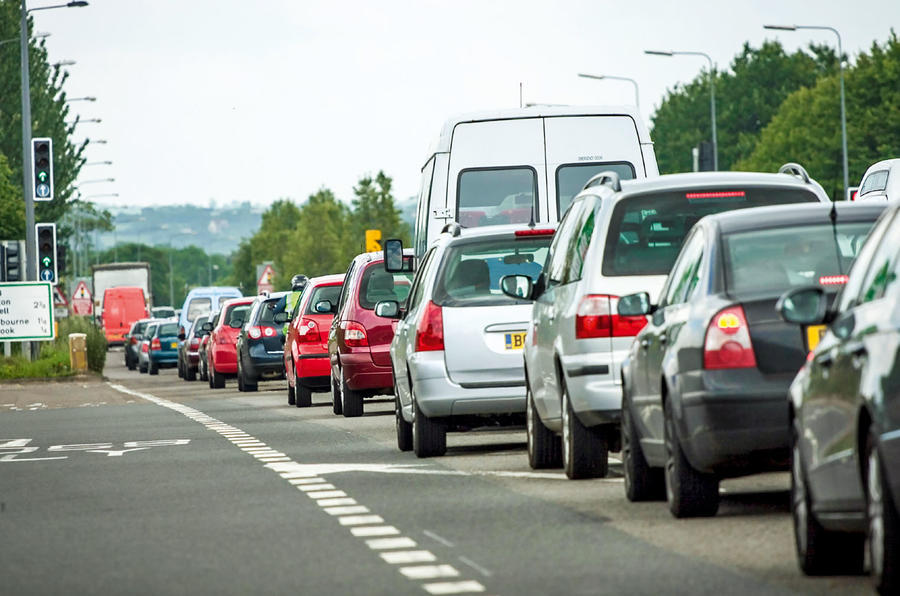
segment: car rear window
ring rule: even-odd
[[[552,235],[517,238],[511,237],[469,242],[455,245],[448,250],[437,276],[437,282],[433,296],[435,303],[441,306],[478,306],[512,304],[517,302],[500,291],[500,279],[507,275],[521,274],[530,276],[535,282],[545,262]]]
[[[342,289],[342,284],[337,285],[319,286],[315,288],[311,297],[306,306],[305,314],[320,314],[315,309],[315,305],[319,302],[326,300],[330,302],[333,308],[338,304],[339,297]]]
[[[158,336],[162,337],[165,336],[174,336],[178,334],[178,323],[167,323],[160,326],[159,329]]]
[[[475,227],[515,223],[528,223],[531,219],[533,207],[536,222],[539,216],[535,202],[537,183],[535,170],[530,167],[522,166],[506,168],[471,169],[460,172],[458,183],[458,201],[457,220],[463,227]]]
[[[720,189],[687,190],[634,196],[620,200],[613,210],[607,235],[602,268],[603,276],[667,275],[672,267],[687,234],[695,223],[704,216],[744,208],[807,202],[818,202],[817,196],[811,192],[798,189],[772,189],[768,188],[742,189],[732,187]]]
[[[263,302],[260,306],[257,315],[257,325],[274,325],[274,309],[279,299],[271,299]]]
[[[147,332],[143,335],[148,338],[154,336],[156,331],[157,327],[156,325],[151,325],[149,326],[148,326],[146,331]]]
[[[838,223],[835,228],[828,224],[804,225],[738,232],[724,236],[725,281],[728,292],[745,293],[761,291],[773,291],[782,292],[792,287],[814,285],[829,287],[838,287],[846,282],[846,276],[874,222]]]
[[[631,163],[623,162],[614,163],[598,163],[570,164],[561,166],[557,169],[556,176],[557,200],[558,212],[560,219],[568,208],[574,198],[584,187],[588,180],[597,174],[606,171],[613,171],[623,180],[634,178],[634,168]]]
[[[393,300],[404,303],[409,293],[413,274],[409,272],[399,273],[390,273],[384,270],[384,262],[377,262],[369,265],[365,271],[360,282],[359,297],[359,303],[362,308],[372,310],[378,302],[386,300]]]
[[[188,305],[187,320],[190,321],[194,320],[196,317],[209,314],[211,307],[211,300],[207,297],[200,297],[198,298],[193,298]]]
[[[218,299],[218,308],[221,309],[225,302],[234,298],[236,297],[234,296],[220,296]]]
[[[147,325],[147,322],[136,322],[133,326],[131,333],[133,335],[138,335],[142,334]]]

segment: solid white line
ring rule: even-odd
[[[413,548],[417,546],[416,542],[410,538],[406,537],[396,537],[394,538],[378,538],[367,540],[366,541],[367,546],[373,550],[383,550],[399,548]]]
[[[372,536],[386,536],[399,534],[399,530],[393,526],[363,526],[351,528],[351,533],[355,536],[361,537]]]
[[[348,506],[329,507],[323,510],[333,516],[367,513],[370,512],[369,508],[361,505],[352,505]],[[333,500],[339,500],[338,498]]]
[[[386,563],[393,564],[402,564],[417,563],[432,562],[436,560],[435,555],[429,551],[423,550],[415,551],[392,551],[379,554]]]
[[[444,582],[425,584],[422,586],[429,594],[436,595],[442,595],[451,594],[485,592],[484,586],[478,582],[473,580],[468,581],[454,582]]]
[[[295,485],[316,484],[321,483],[325,483],[325,480],[322,478],[307,478],[292,478],[288,480],[290,484]]]
[[[329,483],[325,483],[323,484],[314,484],[302,485],[298,486],[298,489],[304,491],[309,491],[328,490],[335,489],[335,486]]]
[[[443,564],[441,565],[429,565],[402,567],[398,570],[406,577],[413,580],[423,580],[450,577],[458,577],[460,572],[450,565]]]
[[[448,540],[440,536],[435,533],[428,530],[424,530],[423,533],[427,536],[448,547],[454,547],[454,544]]]
[[[332,490],[330,491],[308,492],[307,491],[307,495],[314,499],[330,498],[337,497],[345,497],[347,496],[345,492],[338,490]]]
[[[339,522],[343,526],[348,526],[370,524],[377,524],[384,523],[384,519],[378,515],[348,515],[338,518]]]
[[[471,567],[483,575],[487,577],[492,577],[492,572],[485,568],[477,564],[473,561],[464,556],[459,556],[459,560],[463,563]]]

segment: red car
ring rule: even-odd
[[[243,324],[248,316],[255,297],[244,297],[228,300],[222,306],[221,314],[215,326],[210,323],[204,324],[203,329],[210,331],[207,343],[208,377],[210,388],[224,388],[226,377],[237,377],[237,365],[236,342]]]
[[[337,309],[328,337],[328,345],[334,413],[349,417],[362,416],[364,397],[393,393],[393,377],[389,350],[397,320],[375,316],[374,309],[377,302],[394,299],[403,305],[410,291],[412,272],[392,273],[385,271],[382,251],[358,255],[351,263],[346,274]],[[405,258],[412,259],[412,249],[404,251]]]
[[[311,405],[311,391],[328,391],[330,387],[330,367],[328,357],[328,334],[338,303],[344,278],[343,274],[311,278],[308,283],[294,310],[290,315],[284,350],[284,368],[288,384],[288,404],[306,408]]]

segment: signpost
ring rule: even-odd
[[[0,341],[54,340],[53,312],[53,291],[50,283],[32,282],[21,282],[17,283],[0,283]]]
[[[71,304],[73,313],[75,315],[87,316],[92,314],[93,303],[92,302],[92,297],[86,283],[83,280],[78,283],[72,296]]]
[[[273,282],[274,272],[272,265],[266,263],[258,279],[257,284],[258,294],[261,294],[265,292],[274,292],[274,286]]]

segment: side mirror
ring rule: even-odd
[[[284,324],[289,320],[289,316],[287,312],[282,311],[277,313],[273,316],[273,321],[277,324]]]
[[[206,322],[201,325],[201,329],[206,332],[208,333],[212,331],[213,329],[213,324],[210,322]]]
[[[617,308],[618,314],[622,316],[639,316],[651,314],[655,309],[650,300],[648,292],[642,292],[624,296],[619,298]]]
[[[804,287],[790,290],[782,295],[778,300],[775,306],[777,312],[786,322],[807,325],[825,322],[827,301],[824,290],[819,287]]]
[[[500,281],[500,288],[503,293],[508,296],[520,300],[533,300],[532,296],[534,287],[534,282],[530,276],[521,274],[503,276]]]
[[[332,303],[328,300],[323,300],[316,303],[314,308],[317,313],[322,314],[329,314],[333,312],[333,307]]]
[[[411,259],[404,259],[402,241],[398,239],[386,239],[383,244],[385,270],[392,273],[397,272],[411,271],[412,263]]]
[[[399,318],[400,310],[400,306],[399,302],[391,300],[381,301],[376,304],[374,311],[377,316],[387,318]]]

